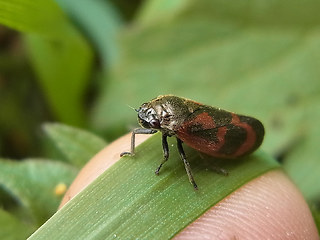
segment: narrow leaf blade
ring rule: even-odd
[[[49,237],[55,239],[83,238],[88,239],[108,239],[116,236],[122,239],[132,238],[137,239],[168,239],[172,237],[211,207],[242,185],[267,171],[277,168],[278,164],[272,159],[260,152],[240,161],[222,162],[221,166],[229,171],[229,176],[221,176],[205,169],[198,152],[188,148],[186,152],[193,168],[195,178],[199,186],[199,190],[195,191],[188,181],[183,165],[180,160],[176,150],[172,150],[170,160],[163,168],[159,177],[155,176],[153,171],[162,157],[162,153],[159,147],[160,134],[149,139],[138,147],[136,158],[123,158],[106,171],[95,181],[79,194],[59,211],[30,238],[33,239],[43,239]],[[75,213],[78,217],[75,225],[74,218]],[[169,145],[175,145],[170,140]],[[209,157],[209,161],[214,160]]]

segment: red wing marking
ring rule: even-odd
[[[203,112],[192,119],[186,122],[178,129],[177,134],[178,138],[191,147],[199,151],[207,154],[213,156],[220,157],[224,157],[224,154],[218,153],[219,149],[225,144],[225,136],[227,132],[227,127],[225,126],[219,127],[217,130],[216,136],[212,136],[213,139],[206,138],[202,136],[198,136],[192,133],[189,129],[193,126],[201,126],[201,130],[205,130],[212,129],[216,128],[216,125],[212,116],[205,112]]]
[[[197,124],[201,125],[203,130],[210,129],[212,129],[216,127],[216,125],[213,119],[208,113],[204,112],[195,117],[195,118],[190,121],[186,123],[187,126],[192,124]]]
[[[247,123],[245,122],[241,122],[237,114],[232,113],[232,119],[231,124],[241,127],[246,130],[247,134],[246,140],[244,142],[234,154],[231,154],[235,157],[240,156],[244,154],[252,149],[256,141],[256,134],[252,127]]]

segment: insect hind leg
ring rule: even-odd
[[[217,164],[212,162],[212,156],[210,156],[206,154],[199,152],[199,155],[200,157],[203,161],[205,167],[212,170],[218,174],[225,176],[228,176],[229,174],[228,170],[225,169],[221,167]],[[210,158],[210,163],[208,162],[208,158]]]

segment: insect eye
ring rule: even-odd
[[[160,128],[160,124],[159,120],[155,119],[152,119],[149,123],[152,128],[159,129]]]
[[[151,127],[149,123],[146,121],[142,119],[139,119],[139,121],[140,125],[144,127],[145,128],[150,128]]]
[[[149,108],[151,109],[147,109],[149,110],[146,112],[146,115],[152,115],[153,113],[153,109]]]

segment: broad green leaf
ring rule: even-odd
[[[44,125],[44,129],[48,136],[52,139],[55,144],[66,157],[70,163],[78,167],[82,167],[91,158],[104,147],[108,144],[105,141],[97,136],[89,132],[79,129],[62,124],[57,123],[49,124],[49,123]]]
[[[189,182],[183,164],[179,158],[176,148],[174,139],[169,139],[169,145],[171,149],[170,161],[165,164],[159,176],[154,176],[154,170],[162,159],[162,151],[159,145],[161,141],[160,133],[146,141],[138,147],[134,158],[129,157],[123,158],[116,163],[60,210],[29,238],[31,239],[110,239],[114,238],[125,239],[169,239],[197,218],[212,206],[249,181],[270,170],[278,168],[278,164],[271,158],[261,152],[256,153],[242,160],[226,161],[219,161],[219,166],[229,171],[229,176],[218,175],[207,167],[213,162],[212,158],[201,159],[199,153],[189,148],[185,149],[193,171],[194,176],[200,189],[196,192]]]
[[[0,227],[1,225],[0,232],[0,239],[5,240],[10,240],[25,239],[36,229],[24,223],[17,219],[9,213],[0,208]]]
[[[146,1],[142,8],[141,7],[140,13],[137,18],[137,20],[138,24],[147,25],[156,21],[166,21],[170,22],[171,18],[173,18],[181,11],[186,7],[187,7],[190,2],[189,0],[149,0],[151,1]]]
[[[0,159],[0,187],[6,191],[21,204],[21,207],[25,209],[29,223],[35,226],[39,226],[55,212],[57,208],[62,196],[55,193],[56,186],[61,183],[68,186],[76,175],[77,171],[68,165],[62,163],[45,160],[28,159],[21,162]]]
[[[135,113],[126,104],[136,107],[161,94],[173,94],[193,99],[200,102],[243,114],[255,116],[265,124],[266,136],[262,148],[272,155],[283,153],[285,165],[294,180],[308,198],[320,193],[313,182],[320,182],[320,166],[316,144],[320,141],[320,134],[315,125],[319,118],[320,92],[320,46],[320,16],[316,13],[320,7],[320,2],[315,0],[299,1],[266,1],[262,0],[234,2],[217,0],[211,1],[191,1],[178,10],[171,12],[169,24],[165,17],[161,17],[156,21],[139,21],[121,35],[122,58],[118,66],[114,67],[97,103],[94,114],[93,123],[100,132],[104,131],[112,137],[128,130],[128,127],[136,122]],[[145,7],[146,11],[155,12],[154,8]],[[150,15],[143,11],[142,18]]]
[[[99,0],[100,1],[84,0],[55,0],[67,13],[72,19],[82,27],[83,31],[87,34],[89,39],[97,49],[97,54],[101,57],[104,70],[111,65],[115,64],[118,60],[119,56],[118,49],[117,35],[122,25],[122,21],[119,15],[116,10],[109,1],[105,1]]]
[[[44,91],[54,114],[62,120],[70,124],[81,125],[85,125],[85,116],[83,110],[82,97],[87,83],[92,60],[92,51],[87,43],[66,17],[58,6],[51,0],[36,0],[32,1],[26,0],[0,0],[0,23],[19,31],[24,32],[26,43],[31,61],[39,79],[40,84]]]
[[[286,171],[301,190],[306,199],[310,201],[320,201],[320,189],[316,183],[320,181],[320,176],[319,172],[320,168],[319,154],[317,150],[320,139],[320,129],[317,127],[313,127],[315,119],[320,119],[320,104],[316,101],[312,103],[310,100],[303,110],[303,113],[289,114],[292,116],[296,115],[297,126],[300,126],[295,131],[296,137],[295,142],[293,142],[290,150],[284,160],[284,164],[283,165]],[[298,125],[298,121],[304,124]],[[293,108],[292,111],[296,111]],[[290,129],[292,130],[294,126]]]
[[[62,31],[71,30],[71,32],[76,33],[72,29],[64,15],[58,7],[53,1],[47,0],[43,1],[37,0],[33,1],[21,0],[13,0],[9,1],[1,0],[0,3],[0,8],[1,12],[0,19],[1,23],[7,26],[22,32],[27,32],[44,35],[58,37]]]

